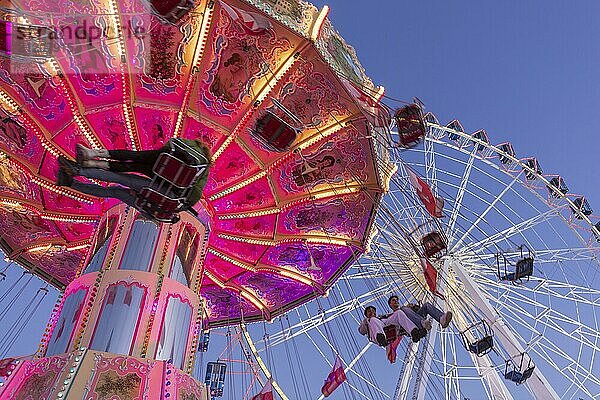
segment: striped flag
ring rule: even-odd
[[[431,292],[435,295],[443,299],[444,297],[437,289],[437,270],[433,266],[428,260],[427,258],[421,257],[420,260],[426,282]]]
[[[329,374],[322,387],[321,391],[324,396],[327,397],[339,386],[345,381],[346,381],[346,377],[341,359],[337,356],[332,370]]]
[[[437,218],[443,217],[444,200],[440,197],[436,197],[427,183],[420,178],[410,167],[406,166],[410,183],[416,191],[419,198],[424,205],[430,215]]]

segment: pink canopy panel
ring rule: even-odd
[[[201,139],[211,148],[214,163],[199,208],[206,208],[210,227],[201,292],[207,303],[211,325],[222,325],[234,321],[267,319],[324,293],[366,248],[377,205],[386,185],[388,166],[374,137],[373,125],[382,118],[377,99],[383,93],[368,80],[351,47],[334,31],[324,11],[299,0],[198,0],[189,14],[175,25],[160,23],[143,0],[81,0],[65,1],[17,0],[5,13],[4,48],[0,63],[0,243],[9,257],[61,288],[77,275],[100,216],[116,202],[84,195],[54,184],[60,154],[74,159],[76,142],[97,148],[155,149],[172,137]],[[284,151],[274,151],[252,131],[268,110],[298,130],[296,140]],[[50,55],[34,58],[15,53],[20,35],[50,43]],[[40,27],[49,29],[50,34],[40,39]]]

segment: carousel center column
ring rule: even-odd
[[[88,398],[96,393],[99,398],[145,399],[184,398],[209,399],[206,387],[191,376],[204,309],[199,293],[203,270],[202,265],[208,241],[208,229],[201,221],[186,213],[181,213],[181,220],[175,224],[162,224],[146,220],[134,210],[119,204],[107,211],[100,222],[86,260],[81,266],[79,274],[66,288],[59,306],[52,315],[42,341],[40,353],[43,357],[23,363],[14,373],[22,375],[20,381],[14,375],[3,391],[3,396],[8,394],[17,396],[29,376],[35,373],[34,363],[45,365],[46,370],[37,373],[52,371],[55,385],[49,398]]]

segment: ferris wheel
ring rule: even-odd
[[[337,354],[343,359],[348,384],[330,398],[383,399],[450,399],[481,398],[483,392],[489,398],[594,398],[600,391],[598,375],[599,260],[600,251],[598,222],[584,196],[571,193],[561,176],[545,174],[536,158],[519,158],[510,143],[492,144],[485,131],[466,133],[457,119],[442,126],[431,112],[424,117],[428,130],[422,142],[409,148],[388,146],[398,169],[377,218],[369,252],[359,259],[324,297],[292,311],[269,324],[252,325],[243,329],[256,342],[254,355],[265,364],[290,398],[318,398],[322,380],[326,377]],[[387,308],[387,298],[394,293],[403,302],[431,302],[454,313],[453,323],[445,330],[436,324],[425,339],[413,344],[408,337],[399,343],[397,364],[389,365],[384,352],[356,332],[364,307],[374,304],[382,314]],[[437,196],[445,200],[443,218],[433,218],[423,206],[410,183],[409,170],[419,174]],[[420,261],[425,252],[437,272],[437,295],[433,294],[425,281]],[[431,253],[421,248],[435,232],[443,243]]]

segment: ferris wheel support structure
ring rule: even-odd
[[[427,337],[427,341],[424,346],[422,356],[419,362],[419,367],[417,373],[416,384],[413,393],[412,400],[424,400],[429,377],[428,373],[431,368],[435,345],[438,338],[440,326],[433,321],[434,325]],[[438,276],[446,276],[447,274],[449,261],[446,259]],[[446,280],[442,279],[438,279],[437,286],[438,290],[443,293],[446,285]],[[445,379],[451,379],[449,376]]]
[[[470,297],[489,324],[499,334],[496,336],[510,356],[512,356],[523,353],[525,350],[518,339],[482,294],[483,293],[465,270],[462,264],[457,259],[451,259],[448,264],[464,286],[465,294]],[[556,399],[560,398],[556,392],[551,386],[546,378],[537,367],[531,377],[527,380],[526,385],[534,397],[541,400]],[[490,370],[482,369],[483,365],[476,363],[479,373],[483,376],[488,376],[492,374],[483,375]],[[489,385],[493,388],[495,385]]]
[[[418,351],[418,343],[409,343],[407,351],[404,360],[404,364],[402,369],[400,375],[398,382],[394,399],[397,400],[401,400],[406,399],[409,391],[409,385],[411,381],[411,372],[414,367]]]

